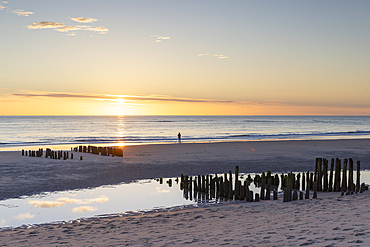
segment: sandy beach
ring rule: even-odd
[[[367,206],[370,200],[370,193],[367,191],[357,195],[342,196],[338,193],[319,193],[318,198],[308,200],[283,203],[282,200],[247,203],[234,203],[205,207],[139,215],[96,220],[88,222],[82,222],[0,232],[0,241],[2,246],[176,246],[218,246],[223,245],[246,246],[369,246],[370,242],[369,234],[370,220]]]
[[[315,158],[319,157],[328,159],[335,158],[351,158],[356,161],[361,160],[361,170],[370,169],[370,139],[359,139],[357,140],[331,140],[259,141],[211,143],[192,143],[145,145],[128,146],[124,147],[124,157],[109,157],[83,153],[74,153],[75,158],[66,160],[55,160],[35,157],[21,156],[21,152],[0,152],[0,200],[43,192],[58,191],[94,187],[138,180],[163,177],[178,177],[181,173],[191,175],[222,173],[232,170],[238,164],[241,173],[258,173],[270,171],[275,172],[302,172],[314,169]],[[78,160],[81,155],[83,160]]]
[[[195,208],[108,219],[103,219],[85,222],[0,232],[0,243],[4,246],[55,246],[59,245],[74,246],[115,246],[119,245],[156,246],[189,245],[189,246],[208,245],[267,246],[369,246],[370,241],[367,237],[369,225],[367,205],[370,201],[370,192],[341,197],[339,193],[319,193],[318,199],[314,199],[284,203],[280,200],[249,203],[232,203],[216,205],[203,208]],[[370,169],[370,140],[366,139],[352,140],[270,141],[213,143],[192,143],[128,146],[124,147],[124,157],[108,157],[82,153],[74,153],[75,160],[55,160],[23,156],[18,152],[0,152],[0,200],[43,192],[85,188],[131,181],[148,178],[169,177],[177,177],[182,173],[190,175],[221,173],[231,170],[238,164],[241,173],[267,172],[312,171],[316,157],[327,158],[350,158],[361,161],[361,169]],[[78,160],[81,154],[84,160]]]

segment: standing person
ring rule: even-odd
[[[177,136],[178,138],[179,143],[181,143],[181,133],[179,132]]]

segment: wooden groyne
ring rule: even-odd
[[[229,172],[222,174],[190,176],[181,174],[180,179],[180,188],[183,192],[186,199],[193,198],[201,200],[240,200],[250,202],[264,200],[277,200],[279,191],[283,192],[283,202],[287,202],[296,200],[313,199],[317,198],[318,192],[341,192],[341,195],[347,195],[355,193],[361,193],[369,188],[364,183],[360,183],[360,161],[357,161],[356,183],[354,183],[353,163],[353,159],[343,159],[343,167],[340,159],[331,159],[329,169],[329,160],[318,157],[315,161],[315,167],[314,172],[293,173],[293,172],[272,175],[270,171],[255,175],[253,179],[249,173],[245,176],[239,176],[239,167],[236,165],[234,175],[230,169]],[[260,189],[260,193],[255,193],[249,188],[252,182],[255,187]]]
[[[80,145],[80,146],[72,148],[70,152],[61,150],[53,150],[49,148],[45,149],[44,151],[42,147],[37,150],[24,150],[23,148],[21,152],[22,156],[39,157],[43,157],[53,159],[61,159],[65,160],[74,158],[73,153],[73,152],[88,153],[105,156],[112,156],[123,157],[123,149],[121,148],[109,147],[85,146]],[[83,156],[80,156],[79,160],[83,160]]]

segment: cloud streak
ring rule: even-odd
[[[34,14],[34,12],[22,10],[23,9],[15,9],[17,10],[12,10],[11,12],[16,14],[20,16],[28,16]]]
[[[207,56],[216,57],[220,59],[225,59],[230,58],[228,56],[217,54],[198,54],[198,56]]]
[[[149,37],[155,38],[157,39],[154,41],[158,43],[163,41],[164,40],[169,40],[172,38],[168,36],[151,35]]]
[[[70,18],[71,20],[82,23],[89,23],[97,21],[98,20],[94,18],[82,17],[77,17],[75,18]]]
[[[26,27],[29,29],[54,29],[59,32],[63,32],[67,34],[69,36],[73,36],[77,35],[74,33],[70,33],[71,30],[72,32],[81,30],[84,31],[91,31],[96,32],[100,34],[104,34],[108,32],[110,30],[109,29],[103,26],[95,27],[87,25],[82,25],[70,26],[66,25],[63,23],[48,21],[41,21],[39,22],[35,22]],[[79,23],[80,22],[84,23],[91,22],[97,19],[91,18],[81,17],[77,17]]]
[[[121,95],[113,95],[91,94],[84,94],[64,93],[42,92],[38,92],[36,93],[19,93],[11,94],[14,96],[31,98],[34,97],[62,98],[88,99],[115,101],[117,102],[118,99],[122,99],[126,101],[151,101],[174,102],[178,102],[199,103],[236,103],[236,101],[223,100],[205,99],[181,98],[177,98],[169,96],[143,96]]]
[[[1,1],[0,8],[0,10],[6,10],[10,13],[12,13],[16,14],[20,16],[25,16],[29,17],[27,16],[34,14],[34,12],[28,11],[26,11],[22,9],[18,9],[12,10],[6,6],[2,4],[6,4],[9,2],[5,1]]]

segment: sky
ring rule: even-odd
[[[370,115],[370,0],[347,1],[338,0],[284,1],[230,1],[124,0],[0,0],[0,115],[333,115]]]

